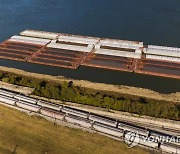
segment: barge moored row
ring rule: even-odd
[[[60,33],[56,33],[41,31],[30,30],[26,30],[17,35],[13,36],[9,39],[1,43],[0,44],[0,58],[27,62],[66,68],[72,69],[76,69],[80,66],[84,66],[95,67],[120,71],[124,71],[166,77],[180,79],[180,48],[168,47],[152,45],[144,45],[143,42],[111,39],[94,37],[73,35]]]

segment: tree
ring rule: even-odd
[[[3,76],[2,81],[8,83],[9,81],[9,77],[4,77]]]
[[[68,83],[68,87],[72,87],[73,85],[73,81],[69,81]]]

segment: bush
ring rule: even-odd
[[[141,115],[146,115],[155,117],[171,119],[176,120],[180,120],[180,104],[177,103],[177,104],[169,102],[165,102],[154,100],[150,100],[145,98],[117,93],[104,91],[99,91],[82,87],[74,86],[72,81],[68,82],[57,83],[55,82],[42,80],[35,78],[31,78],[14,74],[4,72],[0,72],[0,79],[4,82],[10,83],[18,85],[26,86],[34,88],[33,94],[36,95],[48,98],[56,99],[66,101],[70,101],[76,103],[83,104],[110,109],[127,112],[134,113]]]
[[[4,82],[8,83],[9,81],[9,77],[3,77],[2,80],[2,82]]]

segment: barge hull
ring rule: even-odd
[[[157,76],[164,77],[180,79],[180,48],[167,47],[148,45],[149,46],[143,45],[143,42],[134,41],[118,40],[112,39],[82,36],[59,33],[55,33],[39,31],[30,30],[26,30],[22,32],[21,31],[20,36],[16,35],[5,41],[0,44],[0,58],[5,59],[20,61],[39,64],[52,66],[65,68],[70,69],[78,69],[79,66],[84,66],[107,69],[119,71],[124,71]]]

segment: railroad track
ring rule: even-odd
[[[136,133],[135,134],[133,142],[137,142],[136,144],[169,153],[180,153],[180,140],[178,136],[174,136],[171,134],[167,134],[160,132],[147,129],[128,123],[111,118],[95,114],[81,110],[70,107],[64,105],[60,105],[41,100],[37,99],[27,96],[11,91],[6,90],[4,89],[0,89],[0,102],[7,104],[13,107],[17,107],[21,109],[29,110],[31,112],[35,113],[58,120],[73,124],[78,125],[84,128],[91,129],[106,135],[116,138],[120,140],[124,140],[130,137],[131,138],[132,133]],[[171,140],[172,137],[175,140]]]

